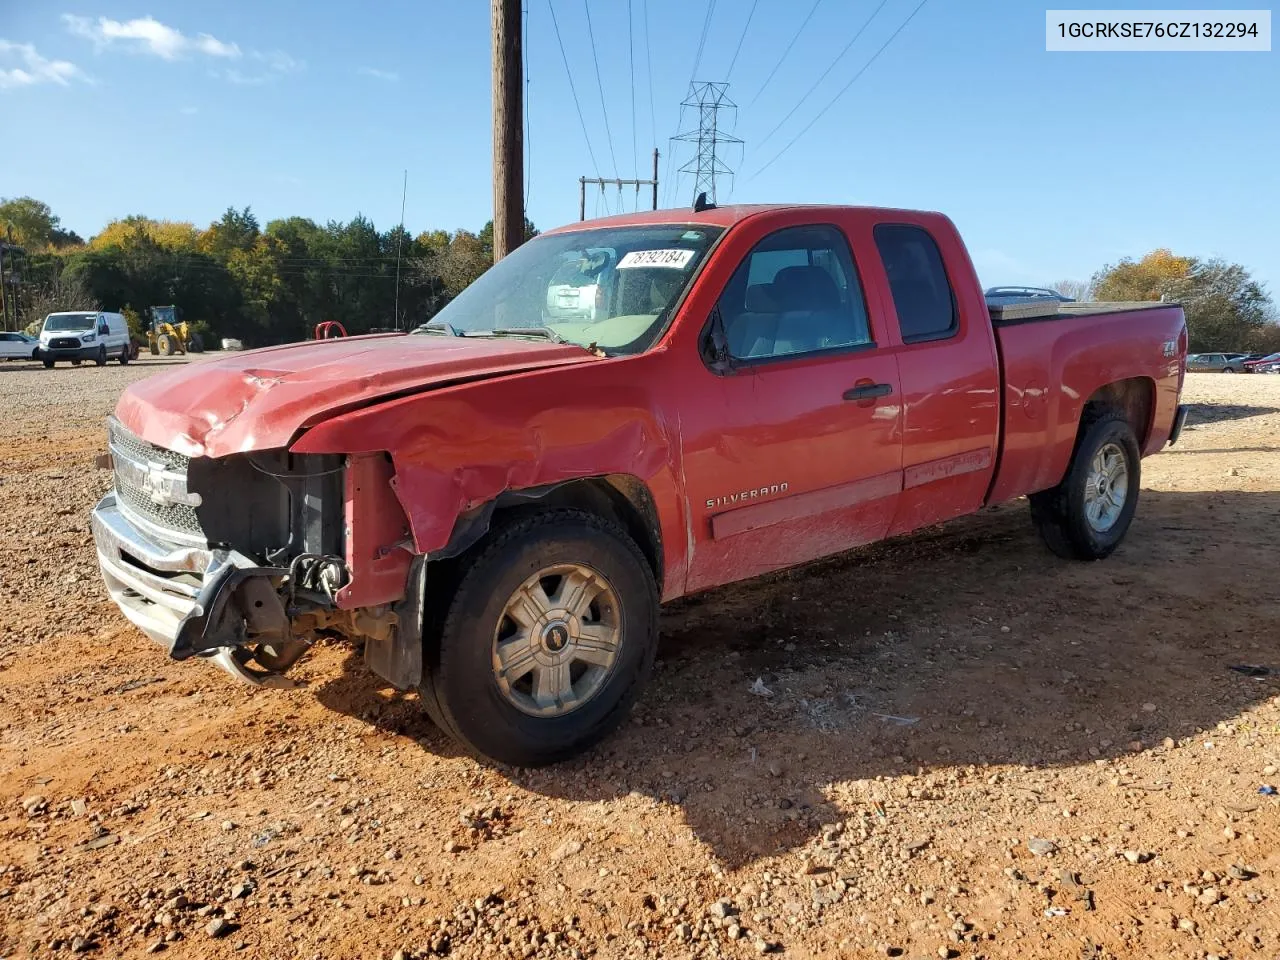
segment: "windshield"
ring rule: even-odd
[[[489,336],[496,330],[518,334],[521,328],[531,328],[529,336],[551,334],[585,347],[593,345],[611,353],[633,353],[645,350],[662,330],[673,307],[722,230],[703,226],[666,225],[610,228],[540,236],[522,245],[476,280],[431,320],[436,330],[449,328],[465,336]]]
[[[43,328],[46,331],[56,332],[63,331],[77,331],[90,329],[94,327],[97,315],[92,313],[80,313],[76,314],[52,314],[46,317]]]

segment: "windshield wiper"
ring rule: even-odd
[[[546,326],[528,326],[530,327],[496,328],[488,332],[488,335],[497,336],[527,336],[550,340],[560,344],[565,344],[570,342]]]
[[[462,337],[466,335],[457,329],[450,323],[442,321],[432,321],[416,327],[414,333],[424,333],[439,334],[454,337]]]

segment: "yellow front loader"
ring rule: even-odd
[[[176,305],[152,306],[149,311],[150,319],[150,326],[147,333],[149,349],[152,355],[169,356],[176,354],[199,353],[203,352],[204,346],[199,333],[192,330],[187,322],[181,319],[181,310]]]

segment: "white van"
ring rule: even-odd
[[[84,360],[94,360],[100,367],[110,360],[117,360],[122,364],[127,364],[131,356],[131,345],[126,318],[120,313],[76,311],[53,313],[46,316],[40,335],[39,356],[46,368],[52,368],[58,360],[69,360],[77,365]]]

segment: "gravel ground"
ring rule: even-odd
[[[1059,562],[1040,546],[1019,503],[869,550],[684,601],[665,610],[658,669],[630,725],[582,760],[537,772],[489,766],[460,755],[426,720],[415,699],[385,688],[344,645],[323,646],[297,669],[300,690],[248,691],[206,664],[172,664],[113,610],[98,581],[85,515],[110,478],[92,467],[115,395],[160,362],[121,368],[0,367],[0,604],[0,957],[76,953],[113,957],[163,951],[202,960],[236,954],[297,958],[566,957],[1135,957],[1279,957],[1280,800],[1258,790],[1280,782],[1280,675],[1248,678],[1231,665],[1280,665],[1274,535],[1280,511],[1280,377],[1198,374],[1187,381],[1194,420],[1177,447],[1146,461],[1139,514],[1125,545],[1103,564]]]

